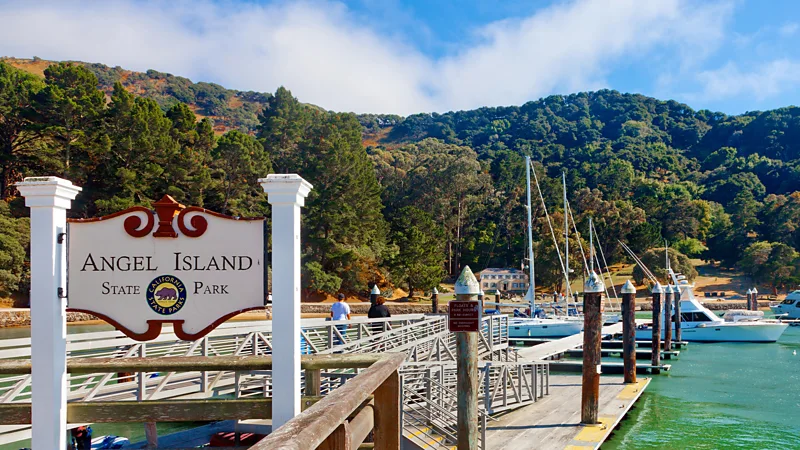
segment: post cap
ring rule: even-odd
[[[752,293],[752,289],[748,289],[746,293],[747,295],[751,295]]]
[[[621,290],[622,295],[623,294],[634,294],[636,293],[636,289],[632,282],[628,279],[623,286]]]
[[[757,294],[758,292],[756,288],[754,288],[756,287],[752,288],[752,294]]]
[[[672,287],[674,295],[675,294],[681,294],[680,286],[676,285],[673,285]]]
[[[584,286],[585,293],[601,293],[605,291],[605,287],[603,282],[599,275],[593,272],[589,276]]]
[[[432,290],[432,295],[438,295],[439,293],[437,287],[434,287]]]
[[[460,295],[477,295],[480,291],[480,286],[475,276],[469,266],[465,266],[455,284],[455,294]]]
[[[376,283],[371,290],[370,293],[370,294],[375,295],[380,295],[381,292]]]
[[[664,293],[664,289],[660,282],[656,282],[655,286],[652,288],[651,293],[658,294],[662,294]]]
[[[305,180],[299,174],[270,174],[265,178],[258,179],[259,184],[268,195],[268,200],[270,204],[297,204],[303,207],[305,199],[313,188],[312,184]]]
[[[45,177],[27,177],[21,182],[15,184],[20,193],[25,199],[26,206],[31,207],[56,207],[66,209],[70,208],[71,203],[82,189],[68,180],[53,176]]]

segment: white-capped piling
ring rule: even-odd
[[[636,383],[636,350],[635,335],[636,331],[635,316],[635,303],[636,289],[629,279],[623,286],[621,291],[622,297],[623,345],[624,383]]]
[[[658,281],[652,290],[652,360],[651,360],[653,368],[651,369],[654,374],[659,373],[661,354],[661,339],[662,333],[661,320],[662,300],[664,292],[664,288]]]
[[[479,427],[478,422],[478,360],[477,356],[478,332],[456,332],[457,355],[457,439],[458,449],[471,450],[477,450],[478,446]],[[476,300],[481,290],[478,282],[470,268],[466,265],[455,284],[456,300]]]
[[[604,281],[593,271],[589,276],[584,286],[583,300],[584,324],[581,413],[581,424],[598,424],[598,418],[602,328],[603,320],[601,311],[602,295],[605,290]]]

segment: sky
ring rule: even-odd
[[[282,84],[302,101],[338,111],[407,114],[520,104],[549,95],[607,88],[685,102],[695,109],[707,109],[732,114],[800,104],[800,1],[792,0],[357,0],[328,1],[232,0],[82,0],[0,0],[0,56],[96,62],[138,71],[153,69],[234,89],[273,92]]]

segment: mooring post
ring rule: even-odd
[[[267,195],[272,208],[272,233],[273,307],[273,359],[275,363],[272,369],[273,391],[272,427],[274,431],[301,412],[301,377],[300,354],[301,319],[300,302],[301,277],[300,229],[301,207],[313,186],[297,174],[271,174],[264,178],[258,180]]]
[[[438,298],[439,294],[438,290],[435,286],[432,290],[431,297],[432,309],[432,313],[437,314],[438,314],[439,310],[439,300]]]
[[[752,298],[751,300],[752,293],[752,289],[748,289],[746,292],[746,309],[748,310],[752,310]]]
[[[28,177],[16,185],[30,210],[30,269],[31,283],[30,298],[31,310],[32,418],[32,449],[62,449],[67,434],[66,409],[67,386],[66,363],[66,239],[66,212],[81,189],[67,180],[55,177]]]
[[[480,303],[481,311],[485,310],[484,309],[484,295],[485,295],[482,289],[479,288],[478,295],[478,297],[477,298]]]
[[[752,305],[753,311],[758,311],[759,307],[758,306],[758,292],[756,288],[754,288],[756,287],[752,288]]]
[[[378,283],[374,284],[370,292],[370,294],[369,298],[371,306],[373,306],[376,304],[377,300],[381,293],[380,289],[378,288],[377,284]]]
[[[672,310],[673,288],[671,284],[664,287],[664,323],[663,327],[664,331],[664,351],[672,351]]]
[[[147,449],[158,449],[158,439],[157,424],[154,422],[146,422],[144,425],[145,428],[146,446]]]
[[[636,331],[635,314],[635,305],[636,289],[629,279],[623,286],[621,291],[622,297],[623,343],[624,383],[636,383],[636,352],[635,335]]]
[[[457,355],[457,450],[477,450],[479,430],[478,419],[478,332],[456,332]],[[455,285],[456,301],[476,300],[480,291],[479,283],[470,269],[467,265],[459,277]]]
[[[660,373],[661,340],[662,334],[661,322],[662,294],[665,292],[663,287],[658,281],[652,290],[652,359],[651,361],[653,368],[651,369],[654,374]]]
[[[675,330],[674,339],[679,342],[683,341],[682,340],[681,324],[682,320],[681,313],[681,288],[677,285],[673,285],[673,297],[675,304]]]
[[[601,308],[602,294],[605,289],[603,281],[596,273],[592,272],[589,276],[584,286],[583,300],[584,320],[582,383],[581,424],[598,424],[598,419],[601,354],[602,327],[603,321]]]

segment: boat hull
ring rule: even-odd
[[[776,342],[787,328],[788,324],[772,322],[766,323],[731,324],[733,323],[713,324],[702,327],[681,327],[682,340],[689,342],[746,342],[761,343]],[[652,330],[650,326],[636,328],[636,340],[652,340]],[[662,328],[662,340],[665,334]]]
[[[786,305],[771,306],[770,308],[776,316],[781,316],[782,319],[788,319],[795,320],[800,319],[800,308],[793,305],[786,306]]]
[[[570,336],[582,332],[583,321],[555,321],[549,323],[537,322],[533,323],[517,322],[513,322],[509,324],[509,338],[521,338],[525,337],[542,338],[553,338]]]

